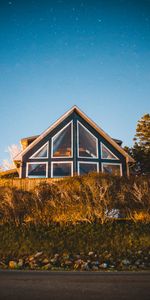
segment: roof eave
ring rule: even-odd
[[[24,150],[17,155],[14,159],[14,161],[22,161],[22,158],[25,153],[29,150],[37,143],[43,138],[57,126],[74,111],[77,111],[78,114],[82,116],[82,118],[86,120],[91,126],[95,128],[96,132],[97,131],[107,140],[126,158],[128,162],[134,162],[134,159],[127,153],[107,134],[92,120],[83,112],[75,105],[73,107],[64,114],[58,119],[49,127],[40,135]]]

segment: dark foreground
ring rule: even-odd
[[[25,271],[27,272],[19,271],[0,271],[0,300],[10,299],[13,300],[37,299],[44,300],[50,299],[55,300],[55,299],[68,300],[80,300],[78,299],[86,300],[90,299],[97,300],[95,299],[106,300],[119,300],[123,299],[148,300],[150,299],[150,272],[132,273],[127,272],[123,273],[119,272],[115,273],[104,273],[96,272],[98,273],[82,272],[51,272]]]

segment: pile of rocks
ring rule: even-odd
[[[150,269],[150,250],[147,254],[141,251],[138,251],[134,253],[128,253],[127,257],[119,258],[115,259],[112,254],[107,251],[101,254],[95,253],[91,251],[87,255],[83,254],[74,255],[66,253],[61,254],[57,254],[57,253],[52,256],[47,255],[43,252],[38,252],[33,255],[27,256],[17,259],[12,259],[4,258],[0,259],[0,269],[13,269],[48,270],[52,271],[57,270],[63,270],[93,271],[100,271],[105,270],[103,271],[132,270],[146,270]]]

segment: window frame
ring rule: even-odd
[[[51,161],[51,178],[60,178],[73,177],[73,161],[59,161],[55,160],[57,161]],[[60,164],[58,163],[64,164],[69,163],[71,166],[71,175],[65,176],[53,176],[53,165],[56,164]]]
[[[39,148],[36,152],[35,151],[33,155],[32,153],[32,156],[28,159],[41,159],[39,160],[44,159],[48,159],[49,157],[49,141],[47,141],[44,145]],[[45,147],[46,144],[47,146],[47,157],[34,157],[41,149]]]
[[[99,159],[98,143],[98,139],[95,135],[91,133],[92,132],[88,130],[81,122],[77,120],[77,158],[92,159]],[[96,142],[96,152],[97,156],[93,157],[80,156],[79,153],[79,124],[91,135],[95,138]]]
[[[99,162],[96,162],[92,161],[94,162],[88,161],[78,161],[77,169],[77,173],[80,177],[80,174],[82,176],[80,173],[80,166],[81,162],[83,164],[96,164],[97,166],[97,173],[99,173]]]
[[[65,158],[73,158],[73,124],[73,120],[72,120],[68,123],[54,135],[51,139],[51,158],[53,159],[57,159],[62,158],[60,159]],[[70,125],[71,123],[71,153],[72,155],[70,156],[53,156],[53,141],[56,136],[57,138],[57,135],[61,133],[64,129]]]
[[[104,168],[103,165],[107,164],[107,165],[119,165],[120,166],[120,175],[119,175],[121,177],[123,176],[123,171],[122,171],[122,163],[109,163],[109,162],[101,162],[101,171],[102,171],[102,173],[104,173],[104,174],[108,174],[104,172]],[[114,175],[114,176],[117,176],[117,175]],[[112,174],[113,175],[113,174]]]
[[[48,162],[27,162],[26,165],[26,178],[48,178]],[[36,176],[28,175],[29,167],[30,164],[45,164],[46,166],[46,176]]]
[[[119,159],[107,146],[102,142],[100,142],[100,147],[101,155],[101,159],[110,160],[119,160]],[[104,158],[102,155],[102,146],[103,146],[116,158]]]

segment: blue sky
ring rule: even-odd
[[[150,112],[150,0],[133,1],[113,0],[109,1],[93,0],[78,1],[24,0],[0,0],[0,117],[0,166],[3,159],[7,158],[6,150],[9,145],[18,143],[21,138],[28,136],[39,134],[48,127],[67,110],[75,104],[80,108],[112,137],[122,139],[125,145],[131,146],[138,119],[144,114]]]

